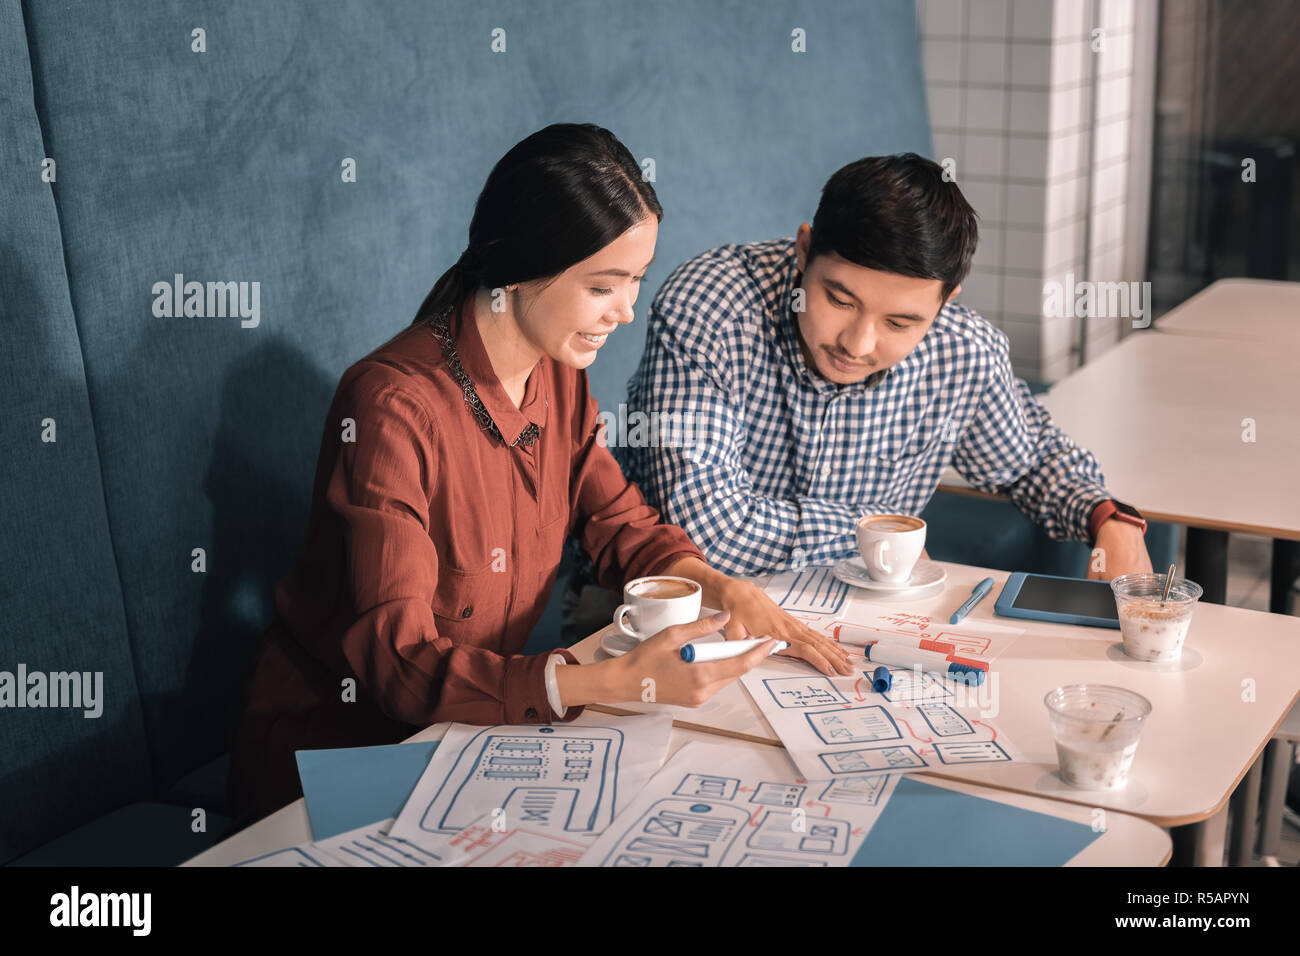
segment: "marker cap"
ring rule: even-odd
[[[948,676],[955,681],[978,686],[983,684],[986,676],[986,671],[978,667],[955,663],[950,663],[948,669]]]

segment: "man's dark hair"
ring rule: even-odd
[[[912,152],[895,155],[863,158],[838,169],[826,183],[812,225],[808,264],[821,252],[834,252],[849,261],[871,269],[942,282],[941,300],[945,300],[968,274],[978,239],[977,216],[954,182],[945,181],[941,166]]]

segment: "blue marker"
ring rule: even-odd
[[[873,690],[878,693],[885,693],[892,687],[892,674],[888,668],[884,666],[878,666],[872,674],[872,682]]]
[[[950,624],[958,624],[986,595],[990,593],[994,585],[994,579],[990,577],[984,579],[976,585],[967,601],[950,617]]]
[[[982,685],[986,676],[985,668],[951,660],[942,654],[910,648],[902,645],[880,642],[867,645],[864,649],[864,655],[869,661],[894,667],[910,669],[916,667],[938,676],[973,685]]]

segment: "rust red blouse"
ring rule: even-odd
[[[521,406],[516,408],[495,376],[468,303],[439,325],[415,324],[345,371],[330,409],[319,454],[308,532],[297,566],[276,588],[276,619],[258,645],[231,751],[231,799],[236,816],[252,819],[300,795],[293,750],[395,742],[434,722],[452,720],[479,724],[545,722],[559,719],[547,702],[544,675],[547,655],[520,655],[551,594],[566,537],[572,532],[592,559],[599,584],[619,591],[628,579],[658,572],[685,556],[704,557],[680,528],[662,523],[601,442],[596,406],[584,373],[543,357],[529,376]],[[569,706],[566,721],[584,708]]]

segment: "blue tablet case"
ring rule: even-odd
[[[1120,626],[1117,619],[1099,618],[1089,616],[1014,607],[1013,604],[1027,577],[1061,580],[1076,581],[1083,579],[1055,575],[1029,574],[1023,572],[1014,572],[1009,576],[1000,593],[995,604],[995,613],[1000,616],[1025,619],[1043,620],[1051,622],[1116,629]]]

